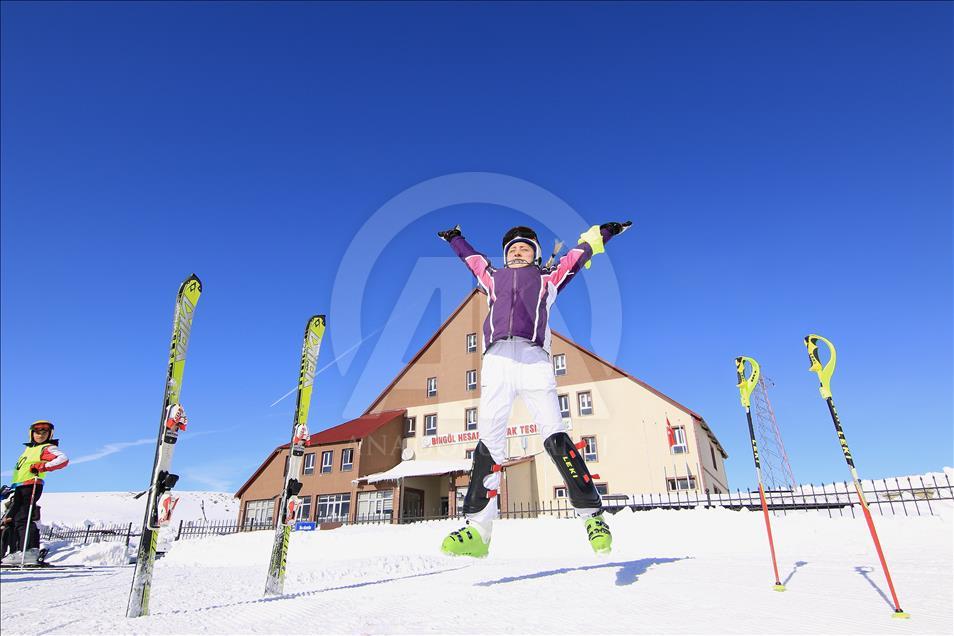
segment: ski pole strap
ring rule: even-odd
[[[819,390],[822,397],[827,400],[832,397],[830,386],[831,378],[834,372],[836,364],[836,351],[834,346],[828,339],[816,334],[810,334],[803,339],[807,348],[810,362],[810,370],[818,375],[820,386]],[[818,355],[818,347],[817,343],[819,340],[826,344],[830,354],[829,361],[823,366]]]
[[[750,396],[759,380],[760,370],[759,364],[752,358],[744,356],[740,356],[735,359],[737,372],[738,387],[742,404],[747,410],[750,406]],[[745,365],[747,361],[750,365],[751,373],[747,378],[745,374]]]

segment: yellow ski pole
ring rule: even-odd
[[[758,382],[760,373],[760,367],[754,359],[740,355],[735,360],[741,402],[745,409],[756,470],[761,505],[765,522],[775,578],[774,591],[785,591],[785,587],[780,581],[769,514],[762,482],[759,456],[750,408],[750,396]],[[751,373],[747,378],[745,374],[745,366],[747,361],[750,365]]]
[[[810,370],[818,375],[820,384],[819,391],[828,406],[843,453],[850,470],[863,513],[879,557],[893,601],[895,610],[892,618],[909,618],[910,616],[901,609],[883,552],[852,456],[845,437],[833,400],[831,390],[831,378],[834,372],[836,364],[836,351],[831,341],[817,334],[810,334],[804,338],[810,361]],[[822,365],[819,357],[817,344],[819,340],[825,343],[829,350],[830,355],[827,363]]]

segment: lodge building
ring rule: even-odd
[[[488,310],[484,297],[475,288],[359,418],[313,434],[305,450],[300,518],[329,524],[367,520],[392,520],[453,515],[461,507],[468,483],[472,454],[479,439],[477,428],[480,388],[482,326]],[[561,410],[574,441],[585,444],[582,451],[600,492],[608,496],[671,491],[728,492],[724,461],[729,457],[702,416],[560,334],[552,332],[551,351]],[[565,504],[566,489],[523,402],[516,399],[508,428],[508,455],[499,496],[501,509]],[[239,521],[274,521],[288,460],[287,444],[274,449],[236,494],[241,501]]]

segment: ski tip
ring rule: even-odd
[[[894,612],[892,616],[893,619],[910,619],[910,614],[899,609]]]
[[[192,273],[184,280],[181,286],[182,289],[189,289],[189,291],[196,291],[201,293],[202,289],[202,283],[199,277],[194,273]],[[193,284],[196,288],[190,288]]]
[[[326,316],[323,314],[319,314],[317,315],[313,315],[309,320],[309,326],[320,327],[324,327],[326,324]]]
[[[781,592],[787,591],[784,585],[781,584],[777,584],[773,586],[774,591]]]

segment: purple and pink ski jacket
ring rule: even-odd
[[[487,294],[489,312],[483,326],[484,353],[494,342],[516,336],[526,338],[549,353],[551,344],[551,334],[549,326],[549,312],[559,293],[592,256],[592,247],[584,241],[570,249],[554,269],[546,269],[533,265],[517,268],[495,269],[485,255],[477,251],[461,235],[450,239],[450,245],[475,276],[481,291]],[[607,230],[601,230],[604,245],[613,237]]]

